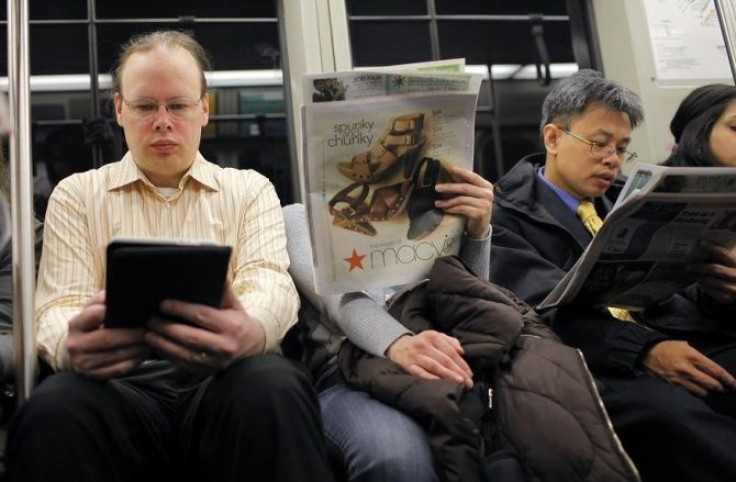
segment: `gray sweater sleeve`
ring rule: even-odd
[[[300,204],[293,204],[283,208],[287,237],[287,248],[290,259],[290,273],[300,294],[325,313],[344,333],[352,342],[373,355],[382,357],[390,344],[402,335],[410,332],[386,312],[383,307],[385,303],[385,292],[356,292],[352,293],[320,296],[315,290],[312,262],[312,253],[307,224],[305,207]]]
[[[460,259],[464,261],[476,276],[484,280],[489,280],[490,264],[491,242],[492,226],[487,237],[480,239],[476,239],[465,236],[463,238],[459,254]]]
[[[384,357],[389,346],[402,335],[412,333],[386,312],[385,307],[387,297],[393,290],[366,291],[320,297],[315,291],[312,264],[311,244],[309,240],[305,208],[300,203],[284,207],[284,217],[287,233],[287,246],[291,263],[290,272],[300,293],[316,306],[321,307],[331,319],[356,346],[377,357]],[[490,235],[486,239],[476,240],[464,238],[461,249],[460,256],[473,271],[484,279],[488,278],[490,254]]]

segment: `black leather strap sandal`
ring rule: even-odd
[[[364,218],[368,211],[368,207],[365,202],[369,192],[369,186],[365,183],[355,182],[335,194],[328,204],[329,211],[333,218],[333,225],[369,236],[373,236],[377,233],[375,228]]]
[[[435,201],[439,199],[439,195],[435,190],[435,185],[439,182],[443,182],[448,176],[440,161],[429,157],[424,157],[417,165],[412,176],[413,186],[407,209],[410,220],[410,226],[406,237],[411,240],[418,240],[432,233],[440,224],[444,216],[444,212],[434,206]]]

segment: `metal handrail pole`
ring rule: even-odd
[[[90,113],[91,119],[99,120],[100,116],[99,74],[97,40],[96,17],[96,11],[95,0],[87,0],[88,16],[88,38],[89,58],[90,80],[90,88],[91,106]],[[92,144],[93,165],[96,169],[102,165],[102,151],[98,142]]]
[[[730,68],[735,82],[736,82],[736,7],[732,0],[715,0],[715,5],[718,18],[723,35]]]
[[[30,395],[36,380],[37,364],[33,315],[33,298],[35,278],[33,187],[31,145],[29,34],[29,19],[28,0],[7,0],[8,22],[8,53],[9,107],[11,124],[10,145],[12,243],[14,357],[17,400],[19,405],[25,402]]]

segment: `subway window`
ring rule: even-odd
[[[293,197],[281,65],[282,61],[275,2],[182,1],[173,8],[170,4],[138,0],[116,3],[99,0],[88,6],[88,0],[34,0],[30,6],[30,44],[32,146],[34,170],[34,201],[37,216],[42,219],[49,194],[59,180],[68,175],[120,159],[126,150],[122,131],[115,123],[110,92],[110,73],[122,44],[133,35],[159,29],[179,29],[192,33],[211,53],[214,71],[207,74],[211,109],[210,121],[202,133],[201,153],[209,160],[223,166],[256,169],[271,179],[283,203],[293,202]],[[0,8],[0,35],[7,36],[7,7]],[[7,77],[7,48],[0,50],[0,76]],[[96,64],[99,75],[98,89],[94,92],[90,84],[90,72]]]
[[[355,65],[362,67],[454,58],[464,58],[471,69],[486,76],[480,94],[476,123],[475,169],[491,180],[496,180],[522,156],[541,148],[538,141],[538,124],[542,101],[552,82],[575,71],[580,67],[600,68],[595,59],[595,47],[591,42],[586,2],[575,0],[527,0],[516,2],[467,0],[463,1],[429,0],[425,2],[347,0],[352,53]]]

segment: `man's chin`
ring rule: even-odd
[[[596,178],[592,184],[594,185],[589,186],[589,190],[587,194],[591,197],[599,197],[604,195],[607,190],[611,187],[613,181],[608,181],[600,178]]]

